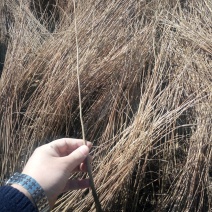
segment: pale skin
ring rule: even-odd
[[[84,162],[87,157],[89,157],[89,152],[91,148],[92,144],[89,142],[87,142],[87,146],[83,144],[83,140],[79,139],[63,138],[54,141],[48,144],[42,146],[36,149],[28,161],[24,168],[22,173],[30,176],[36,180],[44,190],[49,202],[51,208],[53,208],[58,196],[62,193],[71,190],[89,188],[89,179],[79,179],[77,180],[69,179],[71,174],[75,172],[86,172],[86,167]],[[33,201],[29,193],[22,187],[16,184],[11,185],[23,193],[33,202]]]

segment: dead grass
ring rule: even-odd
[[[211,211],[211,180],[212,174],[211,164],[212,92],[212,5],[210,0],[197,1],[159,0],[140,1],[134,0],[102,1],[76,1],[79,54],[79,69],[81,85],[83,114],[86,138],[94,143],[93,154],[94,180],[104,211]],[[58,0],[52,1],[24,1],[4,0],[0,5],[1,15],[0,24],[0,51],[5,61],[0,81],[0,128],[1,182],[16,170],[20,170],[35,148],[58,137],[82,137],[80,124],[76,66],[77,61],[73,9],[73,1]],[[74,191],[65,194],[59,199],[54,211],[95,211],[91,191]],[[3,52],[7,49],[5,58]]]

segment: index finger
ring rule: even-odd
[[[60,139],[59,139],[52,141],[54,142],[49,143],[50,147],[54,149],[56,152],[57,156],[63,157],[68,155],[81,146],[85,144],[84,143],[83,139],[64,138]],[[92,145],[92,143],[88,141],[86,141],[88,148],[91,149]]]

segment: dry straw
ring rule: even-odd
[[[73,1],[74,7],[74,15],[75,33],[76,40],[77,58],[77,78],[78,82],[79,100],[80,118],[81,126],[82,130],[82,134],[83,140],[85,145],[87,145],[87,143],[85,139],[85,134],[83,118],[82,111],[82,107],[81,90],[80,85],[79,68],[79,52],[78,39],[77,26],[77,22],[76,5],[75,0]],[[96,210],[97,212],[101,212],[102,211],[101,204],[100,204],[96,190],[93,179],[92,171],[90,163],[88,159],[86,159],[86,163],[88,171],[89,178],[90,184],[92,191],[93,196],[94,198]]]
[[[0,155],[1,181],[7,179],[12,172],[20,170],[36,147],[59,137],[71,137],[82,138],[80,115],[81,110],[86,140],[93,140],[93,173],[94,181],[103,211],[210,211],[212,207],[211,133],[212,129],[212,27],[212,1],[150,0],[146,1],[130,0],[105,1],[81,0],[76,1],[75,14],[73,1],[53,0],[25,0],[21,1],[5,0],[0,2],[0,58],[1,62],[0,95],[0,138],[1,142]],[[91,192],[82,190],[65,193],[58,201],[53,211],[95,211],[95,206]],[[80,79],[81,97],[81,104],[79,104],[78,79]],[[77,62],[79,74],[77,80],[76,69]],[[76,26],[77,28],[77,45],[76,45]],[[72,177],[85,177],[75,175]]]

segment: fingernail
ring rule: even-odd
[[[87,156],[89,153],[89,148],[85,145],[81,146],[80,145],[79,149],[83,155]]]

